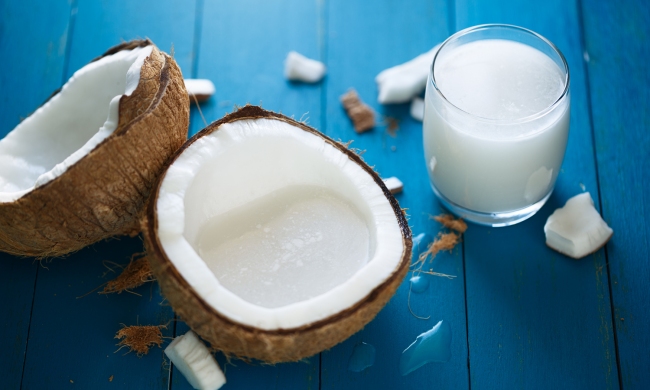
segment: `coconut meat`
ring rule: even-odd
[[[373,177],[345,154],[321,137],[282,121],[269,119],[246,119],[220,125],[218,130],[197,139],[170,166],[160,187],[156,207],[158,238],[167,257],[193,290],[222,315],[239,323],[267,330],[297,328],[328,317],[355,305],[396,271],[403,255],[402,235],[393,208]]]
[[[59,176],[116,130],[119,118],[119,102],[122,95],[130,95],[136,88],[140,79],[140,70],[146,57],[152,53],[153,45],[119,52],[92,62],[75,72],[58,93],[12,130],[4,139],[0,140],[0,202],[12,202],[35,188],[43,185]]]
[[[194,389],[212,390],[216,390],[222,387],[226,382],[225,376],[219,367],[215,359],[203,342],[201,342],[195,333],[190,330],[187,333],[177,337],[168,345],[164,351],[174,365],[185,377]]]
[[[567,201],[564,207],[558,209],[548,218],[544,228],[547,245],[561,253],[577,259],[599,250],[611,238],[613,231],[602,218],[594,206],[593,200],[588,192],[574,196]]]

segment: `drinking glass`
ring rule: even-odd
[[[550,41],[535,32],[518,26],[493,24],[470,27],[451,36],[443,43],[434,58],[426,88],[423,133],[426,165],[433,190],[443,205],[462,218],[477,223],[496,227],[515,224],[532,216],[543,206],[551,194],[564,157],[568,136],[570,109],[569,70],[564,56]]]

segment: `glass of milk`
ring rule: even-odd
[[[508,226],[529,218],[541,208],[552,192],[565,152],[568,135],[570,104],[568,65],[563,55],[552,43],[537,33],[520,27],[508,25],[480,25],[463,30],[453,35],[442,44],[434,59],[426,88],[423,134],[426,164],[433,190],[440,200],[448,209],[467,220],[490,226]]]

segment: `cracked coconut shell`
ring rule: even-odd
[[[119,101],[119,117],[115,131],[59,175],[12,201],[0,202],[0,251],[22,256],[47,257],[64,255],[111,236],[138,233],[141,212],[156,179],[171,156],[186,140],[189,121],[189,100],[180,70],[173,58],[157,49],[150,40],[136,40],[115,46],[90,63],[123,51],[152,46],[151,53],[143,60],[137,85],[130,95],[122,95]],[[48,101],[61,92],[57,90]],[[93,99],[93,93],[88,93],[88,98]]]
[[[152,271],[159,283],[163,294],[179,317],[214,348],[223,351],[226,355],[257,359],[269,363],[297,361],[330,348],[351,336],[373,319],[394,294],[409,269],[413,239],[404,213],[379,176],[356,154],[344,145],[329,138],[311,127],[282,115],[253,106],[246,106],[213,123],[190,139],[173,158],[167,171],[161,176],[148,205],[142,228]],[[389,241],[393,244],[388,267],[374,256],[351,279],[319,296],[288,306],[273,308],[254,306],[247,301],[229,307],[237,309],[246,306],[248,311],[237,315],[213,302],[213,297],[229,299],[226,290],[222,293],[216,283],[209,285],[206,295],[199,293],[201,283],[195,283],[192,278],[214,278],[201,259],[194,260],[195,253],[187,246],[179,252],[170,251],[170,239],[176,244],[184,239],[162,229],[169,227],[181,231],[183,223],[168,224],[164,215],[178,209],[163,200],[166,176],[173,180],[188,180],[192,173],[184,168],[172,173],[174,166],[183,160],[185,151],[199,150],[198,154],[215,155],[202,149],[211,142],[219,132],[225,133],[224,140],[233,139],[225,128],[241,127],[246,129],[241,134],[252,134],[256,132],[248,123],[263,122],[258,133],[265,137],[276,130],[290,126],[293,132],[312,140],[308,143],[317,149],[325,148],[335,163],[347,167],[353,166],[363,178],[363,188],[374,187],[373,192],[383,203],[379,225],[390,226],[391,238],[387,240],[386,234],[378,245]],[[367,278],[363,271],[372,266],[372,272],[377,271],[377,264],[381,269],[381,278]],[[335,309],[326,312],[318,299],[325,297],[328,305],[334,301]],[[274,320],[265,322],[263,315],[274,315]],[[231,188],[229,183],[218,182],[220,188]],[[265,165],[267,160],[257,158],[256,164]],[[200,190],[204,196],[214,199],[214,195]],[[237,175],[239,186],[245,176]],[[341,286],[355,290],[349,295],[350,290],[340,290]],[[308,168],[306,174],[319,177]],[[238,148],[237,157],[242,153],[250,153]],[[208,171],[213,172],[217,165],[210,165]],[[203,206],[201,215],[209,213]],[[179,181],[171,187],[179,189]],[[266,148],[275,149],[265,141]],[[221,205],[225,199],[218,198]],[[207,182],[201,179],[200,186]],[[303,310],[305,304],[309,309]]]

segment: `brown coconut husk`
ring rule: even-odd
[[[341,96],[340,100],[347,114],[352,121],[354,128],[357,133],[361,133],[372,129],[375,125],[375,114],[371,107],[361,101],[355,89],[350,89],[347,93]]]
[[[155,47],[142,66],[140,82],[132,95],[122,97],[119,109],[119,123],[116,131],[60,176],[26,194],[14,202],[0,203],[0,251],[22,256],[47,257],[64,255],[111,236],[123,234],[136,234],[139,230],[139,220],[147,198],[164,165],[187,138],[189,119],[189,99],[185,88],[181,71],[172,57],[160,51]],[[149,40],[137,40],[119,45],[108,50],[103,56],[152,44]]]
[[[138,356],[146,355],[151,347],[156,346],[161,347],[163,340],[161,329],[167,327],[163,325],[157,326],[148,325],[144,326],[137,325],[131,326],[123,326],[116,334],[115,338],[121,340],[117,345],[119,346],[118,351],[124,347],[128,347],[130,352],[136,352]]]
[[[100,294],[121,293],[125,291],[129,291],[144,284],[155,280],[152,273],[148,256],[145,255],[136,260],[132,260],[117,277],[107,282]]]
[[[174,310],[197,334],[210,343],[212,347],[232,356],[257,359],[269,363],[297,361],[334,346],[355,333],[372,320],[394,294],[409,269],[412,247],[412,238],[408,223],[397,201],[390,193],[379,176],[356,154],[341,144],[327,137],[313,128],[282,115],[264,110],[255,106],[246,106],[213,123],[190,139],[174,157],[171,163],[191,144],[206,135],[218,130],[222,124],[245,119],[267,118],[282,121],[322,138],[346,155],[372,176],[391,204],[403,236],[404,248],[399,265],[390,277],[353,306],[334,315],[301,327],[289,329],[265,330],[238,323],[217,311],[192,289],[170,260],[162,247],[157,234],[157,213],[155,200],[164,176],[160,178],[148,207],[142,229],[153,272],[160,285],[162,292]]]
[[[440,223],[445,227],[449,229],[453,230],[461,234],[463,234],[467,229],[467,225],[461,218],[455,219],[452,215],[448,214],[442,214],[437,216],[431,217],[435,220]]]

